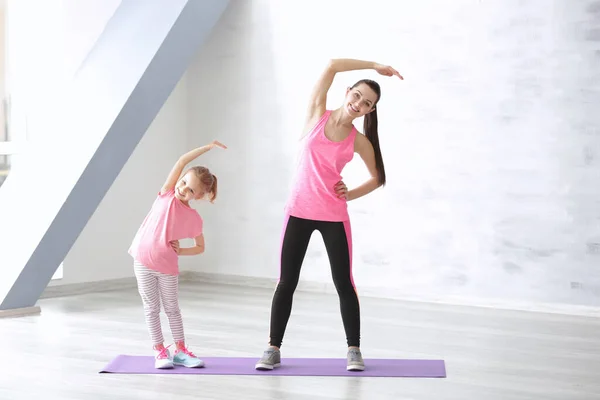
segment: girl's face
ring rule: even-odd
[[[362,83],[353,88],[349,88],[347,91],[344,103],[344,109],[348,115],[354,118],[358,118],[367,114],[373,110],[377,100],[377,94],[367,85]]]
[[[196,174],[192,171],[188,171],[178,182],[175,187],[175,197],[181,201],[187,203],[191,200],[199,199],[204,196],[202,184]]]

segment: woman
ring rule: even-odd
[[[360,321],[359,302],[352,278],[352,244],[347,202],[362,197],[386,183],[385,172],[378,139],[376,106],[381,96],[380,86],[372,80],[361,80],[347,90],[343,105],[335,110],[326,110],[327,93],[337,72],[372,69],[382,75],[403,78],[393,67],[365,61],[346,59],[331,60],[316,84],[311,95],[302,142],[302,150],[294,185],[286,207],[286,217],[282,236],[280,277],[272,302],[269,347],[255,366],[257,370],[271,370],[280,365],[280,347],[291,312],[293,295],[298,283],[301,268],[311,235],[316,229],[321,233],[329,257],[333,280],[339,296],[341,313],[348,346],[347,371],[364,371],[364,363],[360,350]],[[349,191],[341,179],[341,171],[357,152],[370,172],[371,178],[357,188]],[[358,132],[353,124],[354,119],[364,117],[364,134]]]

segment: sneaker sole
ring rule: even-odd
[[[182,363],[174,363],[174,365],[178,366],[182,366],[188,368],[201,368],[205,366],[205,364],[203,363],[198,364],[194,365],[186,365]]]
[[[280,365],[282,364],[278,363],[273,365],[267,364],[256,364],[255,367],[256,370],[272,370],[275,368],[280,367]]]
[[[347,371],[364,371],[365,367],[363,366],[347,366]]]

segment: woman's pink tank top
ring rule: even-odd
[[[354,157],[354,143],[357,132],[354,127],[347,138],[339,142],[332,141],[325,136],[325,125],[331,114],[331,110],[327,110],[315,126],[301,141],[302,146],[298,165],[290,196],[286,206],[286,213],[293,216],[300,218],[324,221],[345,221],[349,220],[346,200],[337,196],[334,189],[335,185],[342,179],[341,173],[346,164]]]

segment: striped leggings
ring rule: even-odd
[[[178,276],[164,274],[150,269],[138,262],[134,260],[134,270],[138,285],[138,290],[143,302],[145,317],[153,345],[159,345],[164,343],[160,319],[161,300],[166,315],[168,319],[174,341],[177,342],[184,341],[184,333],[183,324],[178,299]]]

